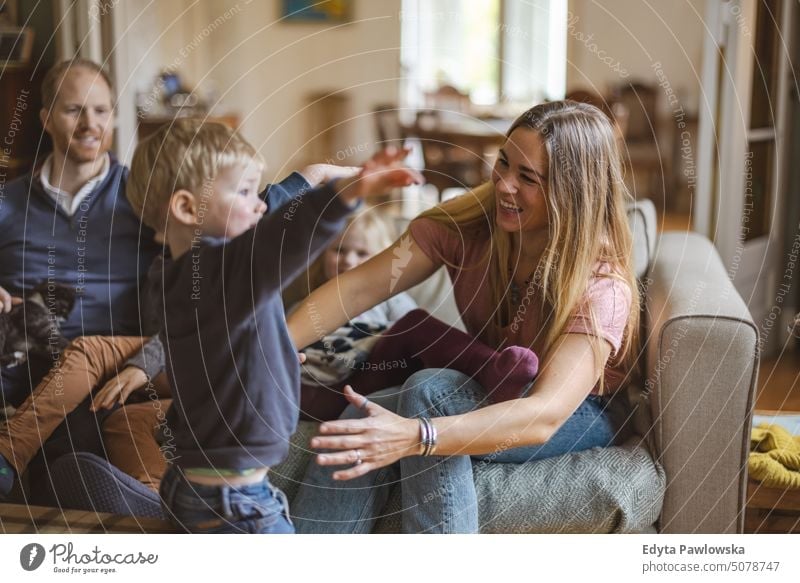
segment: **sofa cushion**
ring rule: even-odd
[[[664,471],[653,460],[640,438],[633,436],[620,446],[598,448],[524,464],[474,462],[473,467],[478,498],[482,533],[621,533],[652,532],[661,510],[665,485]],[[293,500],[301,483],[308,463],[312,462],[312,454],[308,447],[309,438],[315,434],[317,425],[310,422],[301,422],[297,433],[293,436],[288,459],[271,470],[271,480]],[[395,488],[375,532],[400,532],[400,490]]]

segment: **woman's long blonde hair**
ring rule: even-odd
[[[632,237],[626,211],[626,203],[632,198],[623,183],[621,160],[612,125],[604,114],[594,106],[570,101],[558,101],[537,105],[520,116],[509,129],[507,137],[519,127],[535,131],[543,141],[548,157],[548,177],[545,195],[549,220],[549,238],[536,271],[537,292],[542,296],[541,328],[534,343],[543,358],[561,334],[585,293],[593,276],[612,277],[625,282],[631,290],[632,302],[621,348],[613,358],[615,364],[627,364],[626,370],[632,370],[635,364],[639,324],[640,302],[632,255]],[[497,349],[503,344],[502,329],[510,324],[516,310],[509,292],[515,265],[514,234],[497,228],[494,185],[490,182],[421,214],[463,234],[489,231],[491,243],[486,255],[492,306],[496,306],[485,334],[486,340]],[[596,314],[590,312],[593,350],[598,362],[601,338]],[[596,261],[606,261],[613,267],[610,274],[594,274]],[[604,390],[604,374],[600,375],[600,392]]]

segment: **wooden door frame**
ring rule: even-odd
[[[762,348],[767,354],[785,337],[787,310],[782,310],[777,321],[771,321],[779,281],[786,218],[781,216],[781,209],[786,208],[787,192],[787,158],[791,146],[786,126],[789,104],[788,81],[788,63],[792,55],[786,44],[792,37],[793,13],[795,9],[792,0],[782,0],[781,30],[787,32],[778,51],[786,57],[780,59],[778,72],[777,105],[775,120],[775,158],[773,162],[774,176],[769,212],[771,229],[765,237],[752,241],[744,241],[741,236],[746,200],[748,145],[750,138],[750,113],[757,0],[709,0],[706,15],[710,33],[704,48],[703,95],[705,99],[701,106],[698,142],[698,184],[693,211],[694,229],[713,240],[731,279],[736,283],[738,273],[751,274],[757,268],[754,297],[744,297],[745,302],[755,301],[760,304],[750,306],[755,323],[765,335],[767,341]],[[717,45],[724,47],[724,60],[719,57]],[[760,288],[758,282],[765,282],[766,287]]]

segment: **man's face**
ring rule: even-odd
[[[57,91],[57,96],[51,111],[42,110],[42,124],[53,140],[56,154],[64,155],[71,161],[77,163],[89,163],[108,152],[112,144],[114,116],[112,106],[110,89],[104,79],[92,71],[79,66],[71,69],[63,76]]]

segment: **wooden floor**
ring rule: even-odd
[[[756,410],[767,411],[800,412],[800,350],[796,346],[788,348],[782,355],[762,359],[760,366],[758,386],[756,401]]]
[[[657,219],[657,227],[659,231],[686,231],[691,230],[691,216],[687,214],[663,213],[659,213]]]

